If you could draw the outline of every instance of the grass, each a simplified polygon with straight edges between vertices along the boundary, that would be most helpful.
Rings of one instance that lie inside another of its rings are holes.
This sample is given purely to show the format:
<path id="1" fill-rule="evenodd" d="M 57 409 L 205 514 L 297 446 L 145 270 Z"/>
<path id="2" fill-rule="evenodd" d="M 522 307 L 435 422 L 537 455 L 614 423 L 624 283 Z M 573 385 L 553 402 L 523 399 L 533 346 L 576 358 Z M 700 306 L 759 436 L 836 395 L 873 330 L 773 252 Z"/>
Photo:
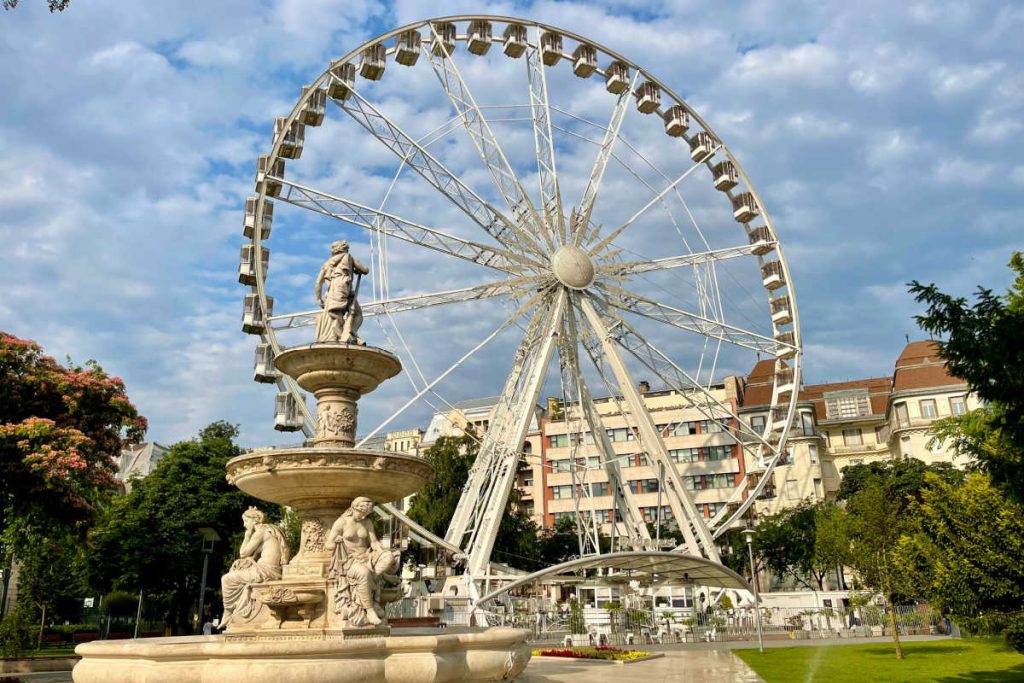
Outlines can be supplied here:
<path id="1" fill-rule="evenodd" d="M 903 643 L 905 659 L 897 661 L 893 643 L 815 647 L 770 648 L 762 654 L 755 649 L 733 650 L 736 654 L 755 670 L 767 683 L 787 683 L 805 681 L 828 681 L 834 683 L 892 682 L 897 683 L 937 682 L 942 683 L 987 683 L 1001 681 L 1024 681 L 1024 656 L 1007 647 L 1000 638 L 976 638 L 972 639 Z"/>

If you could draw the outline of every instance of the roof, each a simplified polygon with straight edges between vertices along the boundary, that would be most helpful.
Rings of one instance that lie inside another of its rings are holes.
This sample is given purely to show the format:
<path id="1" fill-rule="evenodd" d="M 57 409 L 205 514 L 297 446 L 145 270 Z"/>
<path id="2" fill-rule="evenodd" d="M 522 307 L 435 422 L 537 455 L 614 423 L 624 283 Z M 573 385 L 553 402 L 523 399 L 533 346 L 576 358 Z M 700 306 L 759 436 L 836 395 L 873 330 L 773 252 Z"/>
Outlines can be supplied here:
<path id="1" fill-rule="evenodd" d="M 824 396 L 827 393 L 863 389 L 867 390 L 870 402 L 871 414 L 876 415 L 882 415 L 886 413 L 889 395 L 892 389 L 892 379 L 888 377 L 876 377 L 840 382 L 818 384 L 805 386 L 800 395 L 802 400 L 809 400 L 813 402 L 816 420 L 823 420 L 828 419 L 826 411 Z"/>
<path id="2" fill-rule="evenodd" d="M 768 359 L 757 362 L 747 377 L 741 405 L 745 407 L 760 406 L 769 406 L 771 403 L 775 371 L 775 360 Z"/>
<path id="3" fill-rule="evenodd" d="M 489 408 L 497 404 L 500 400 L 500 396 L 485 397 L 464 400 L 452 404 L 452 407 L 459 410 L 468 410 Z"/>
<path id="4" fill-rule="evenodd" d="M 917 341 L 907 344 L 897 359 L 893 377 L 894 391 L 908 391 L 933 387 L 964 385 L 965 381 L 950 374 L 944 361 L 938 354 L 938 345 L 932 341 Z"/>
<path id="5" fill-rule="evenodd" d="M 721 564 L 708 559 L 678 552 L 644 551 L 631 551 L 588 556 L 576 559 L 535 572 L 501 587 L 482 597 L 477 602 L 478 606 L 518 586 L 547 581 L 552 582 L 569 579 L 578 582 L 582 579 L 579 572 L 590 569 L 612 569 L 625 580 L 636 580 L 643 584 L 656 582 L 662 585 L 689 585 L 693 584 L 742 590 L 751 590 L 750 585 L 737 573 Z"/>

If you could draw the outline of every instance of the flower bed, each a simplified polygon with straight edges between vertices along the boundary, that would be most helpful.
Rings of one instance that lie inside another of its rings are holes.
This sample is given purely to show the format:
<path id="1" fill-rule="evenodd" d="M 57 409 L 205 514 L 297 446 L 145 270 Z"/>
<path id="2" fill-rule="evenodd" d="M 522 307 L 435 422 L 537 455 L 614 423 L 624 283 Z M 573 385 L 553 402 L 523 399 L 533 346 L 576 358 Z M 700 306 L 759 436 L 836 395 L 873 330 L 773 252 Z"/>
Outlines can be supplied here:
<path id="1" fill-rule="evenodd" d="M 643 651 L 625 650 L 609 646 L 558 648 L 532 650 L 532 656 L 555 657 L 625 662 L 633 661 L 650 657 L 652 653 Z"/>

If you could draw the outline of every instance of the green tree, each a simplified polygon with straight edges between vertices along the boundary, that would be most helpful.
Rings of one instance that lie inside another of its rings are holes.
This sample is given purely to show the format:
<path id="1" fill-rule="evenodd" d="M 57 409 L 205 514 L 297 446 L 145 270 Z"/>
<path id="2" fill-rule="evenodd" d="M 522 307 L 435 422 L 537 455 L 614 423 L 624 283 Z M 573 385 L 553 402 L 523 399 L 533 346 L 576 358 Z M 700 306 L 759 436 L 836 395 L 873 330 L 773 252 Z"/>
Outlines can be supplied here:
<path id="1" fill-rule="evenodd" d="M 37 344 L 0 331 L 0 528 L 3 532 L 5 545 L 18 551 L 32 535 L 58 526 L 77 525 L 90 520 L 95 506 L 117 491 L 115 458 L 127 443 L 138 442 L 145 433 L 146 422 L 128 399 L 122 379 L 109 376 L 92 360 L 83 367 L 69 364 L 66 368 L 45 354 Z"/>
<path id="2" fill-rule="evenodd" d="M 843 508 L 831 503 L 820 503 L 815 508 L 815 534 L 812 563 L 822 577 L 834 569 L 841 585 L 836 587 L 843 590 L 843 567 L 848 563 L 850 556 L 849 524 L 847 514 Z"/>
<path id="3" fill-rule="evenodd" d="M 916 573 L 923 594 L 935 608 L 966 618 L 974 618 L 990 612 L 1015 612 L 1024 610 L 1024 508 L 1004 495 L 983 475 L 972 473 L 962 485 L 951 484 L 931 474 L 920 501 L 913 506 L 912 533 L 905 539 L 900 553 L 908 565 L 908 570 Z"/>
<path id="4" fill-rule="evenodd" d="M 424 452 L 424 457 L 434 466 L 435 474 L 434 480 L 417 493 L 409 509 L 408 516 L 438 536 L 444 536 L 460 499 L 471 468 L 479 449 L 480 440 L 472 431 L 457 437 L 441 437 Z M 529 565 L 540 566 L 537 526 L 527 514 L 518 491 L 512 490 L 497 535 L 493 551 L 497 559 L 516 565 Z"/>
<path id="5" fill-rule="evenodd" d="M 114 500 L 90 535 L 90 555 L 93 584 L 102 591 L 117 588 L 133 591 L 143 590 L 148 601 L 163 606 L 168 629 L 175 633 L 188 632 L 197 605 L 203 557 L 200 528 L 211 527 L 223 538 L 209 558 L 207 592 L 208 602 L 215 602 L 218 589 L 217 578 L 236 555 L 242 532 L 241 514 L 251 505 L 262 507 L 274 518 L 281 518 L 281 508 L 266 504 L 246 495 L 225 481 L 225 464 L 241 452 L 234 442 L 238 429 L 224 422 L 215 422 L 202 430 L 197 439 L 174 444 L 153 473 L 135 483 L 130 493 Z"/>
<path id="6" fill-rule="evenodd" d="M 915 317 L 921 328 L 941 338 L 937 343 L 939 355 L 945 360 L 952 374 L 963 379 L 986 405 L 963 416 L 946 418 L 935 425 L 934 432 L 938 438 L 950 441 L 957 452 L 973 457 L 992 477 L 995 484 L 1019 501 L 1024 501 L 1024 375 L 1021 371 L 1024 354 L 1024 256 L 1018 251 L 1011 258 L 1009 266 L 1015 274 L 1014 283 L 1004 296 L 998 296 L 989 289 L 978 287 L 973 306 L 964 298 L 944 294 L 934 284 L 924 285 L 917 281 L 910 282 L 909 287 L 917 302 L 927 304 L 926 314 Z"/>
<path id="7" fill-rule="evenodd" d="M 913 593 L 913 582 L 900 559 L 901 538 L 909 528 L 905 505 L 897 491 L 893 481 L 882 478 L 874 478 L 848 500 L 847 504 L 850 541 L 849 565 L 854 568 L 865 585 L 882 596 L 890 616 L 890 628 L 895 645 L 897 659 L 904 659 L 896 625 L 894 607 L 897 599 Z"/>
<path id="8" fill-rule="evenodd" d="M 563 517 L 556 520 L 553 526 L 545 529 L 539 535 L 539 560 L 543 565 L 550 566 L 562 563 L 579 556 L 580 552 L 578 536 L 576 530 L 576 524 L 571 518 Z"/>
<path id="9" fill-rule="evenodd" d="M 927 464 L 914 458 L 903 460 L 878 461 L 865 464 L 847 466 L 842 469 L 842 478 L 837 494 L 837 500 L 842 501 L 847 500 L 863 489 L 872 481 L 878 479 L 884 480 L 886 484 L 903 504 L 908 505 L 911 499 L 918 499 L 926 485 L 927 475 L 933 474 L 945 481 L 956 483 L 963 480 L 963 472 L 946 463 Z"/>
<path id="10" fill-rule="evenodd" d="M 63 12 L 69 4 L 70 0 L 47 0 L 47 4 L 50 12 Z M 20 0 L 3 0 L 2 5 L 5 10 L 12 10 L 19 4 Z"/>

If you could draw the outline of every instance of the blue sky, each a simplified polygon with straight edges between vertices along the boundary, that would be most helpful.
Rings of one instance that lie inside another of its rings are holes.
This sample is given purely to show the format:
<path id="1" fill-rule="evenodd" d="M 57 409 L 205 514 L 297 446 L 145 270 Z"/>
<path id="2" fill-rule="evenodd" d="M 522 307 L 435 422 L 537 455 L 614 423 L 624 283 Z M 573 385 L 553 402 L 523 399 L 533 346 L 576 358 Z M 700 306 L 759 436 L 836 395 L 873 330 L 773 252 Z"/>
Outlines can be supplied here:
<path id="1" fill-rule="evenodd" d="M 167 442 L 189 437 L 214 418 L 241 424 L 245 444 L 293 440 L 271 430 L 273 390 L 250 381 L 254 339 L 239 330 L 243 288 L 236 281 L 243 204 L 258 154 L 268 151 L 273 117 L 289 113 L 302 85 L 316 78 L 332 60 L 391 27 L 424 17 L 423 3 L 346 0 L 281 0 L 205 2 L 74 0 L 64 14 L 49 15 L 42 0 L 23 0 L 15 11 L 0 13 L 0 245 L 0 328 L 38 341 L 57 358 L 94 359 L 126 381 L 130 395 L 151 421 L 150 437 Z M 910 317 L 918 311 L 904 284 L 914 277 L 966 296 L 979 284 L 1004 289 L 1010 252 L 1022 247 L 1024 88 L 1021 41 L 1024 7 L 1012 2 L 634 2 L 447 3 L 438 13 L 481 12 L 529 17 L 580 33 L 621 52 L 670 85 L 701 113 L 739 159 L 771 212 L 795 281 L 810 383 L 887 374 L 905 338 L 921 337 Z M 329 241 L 343 233 L 360 249 L 367 239 L 295 212 L 275 223 L 268 288 L 296 311 L 312 307 L 312 281 Z M 380 149 L 330 122 L 313 135 L 295 173 L 379 202 L 390 176 Z M 439 371 L 501 321 L 501 310 L 478 305 L 460 313 L 427 315 L 401 328 L 426 376 Z M 391 66 L 377 93 L 402 123 L 423 132 L 444 121 L 440 90 L 427 64 L 402 72 Z M 393 295 L 475 284 L 467 270 L 396 247 L 389 268 Z M 505 340 L 444 388 L 451 400 L 498 392 L 513 342 Z M 403 182 L 391 206 L 427 215 L 423 222 L 439 225 L 458 222 L 424 187 Z M 567 109 L 584 114 L 610 106 L 601 87 L 553 79 Z M 480 101 L 498 102 L 513 73 L 507 64 L 489 72 L 474 63 L 466 72 L 478 81 Z M 367 423 L 387 415 L 409 388 L 398 379 L 363 409 Z M 475 189 L 489 182 L 463 142 L 453 141 L 447 151 Z M 635 205 L 625 175 L 607 185 L 609 220 Z M 639 149 L 657 158 L 666 152 L 638 127 L 633 135 Z M 368 326 L 366 337 L 379 345 L 400 344 L 394 333 Z M 565 166 L 568 185 L 588 168 L 568 150 Z M 394 426 L 424 424 L 429 407 L 420 407 Z"/>

